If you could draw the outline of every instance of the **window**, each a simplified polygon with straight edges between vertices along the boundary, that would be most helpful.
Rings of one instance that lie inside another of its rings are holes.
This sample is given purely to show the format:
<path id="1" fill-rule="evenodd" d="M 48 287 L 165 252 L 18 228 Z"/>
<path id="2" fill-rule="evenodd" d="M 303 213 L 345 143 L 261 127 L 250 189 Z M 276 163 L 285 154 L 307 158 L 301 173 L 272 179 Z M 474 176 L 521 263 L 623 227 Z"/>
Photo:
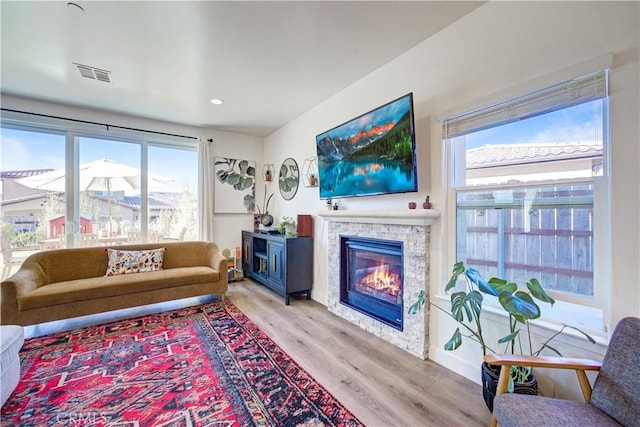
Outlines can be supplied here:
<path id="1" fill-rule="evenodd" d="M 39 242 L 44 242 L 50 238 L 55 238 L 56 243 L 60 241 L 58 237 L 63 231 L 65 208 L 63 201 L 65 197 L 64 188 L 59 191 L 46 191 L 21 185 L 15 181 L 29 177 L 41 175 L 64 167 L 65 161 L 65 135 L 61 133 L 10 128 L 2 126 L 1 134 L 0 168 L 3 186 L 2 201 L 2 238 L 9 241 L 14 250 L 27 249 L 38 247 Z M 43 248 L 47 244 L 42 243 Z"/>
<path id="2" fill-rule="evenodd" d="M 16 250 L 32 251 L 69 247 L 122 244 L 182 239 L 197 239 L 197 183 L 198 155 L 195 145 L 176 142 L 147 141 L 137 134 L 125 139 L 93 132 L 88 136 L 76 130 L 18 125 L 5 122 L 2 126 L 2 223 L 2 233 Z M 59 175 L 55 181 L 41 179 L 47 172 Z M 67 177 L 77 183 L 69 189 Z"/>
<path id="3" fill-rule="evenodd" d="M 475 111 L 447 119 L 442 124 L 451 174 L 449 181 L 450 196 L 455 203 L 455 256 L 487 277 L 498 276 L 523 284 L 531 277 L 538 278 L 544 287 L 561 300 L 602 308 L 596 277 L 605 272 L 597 270 L 607 264 L 593 261 L 606 256 L 608 173 L 606 168 L 607 138 L 607 71 L 602 71 Z"/>

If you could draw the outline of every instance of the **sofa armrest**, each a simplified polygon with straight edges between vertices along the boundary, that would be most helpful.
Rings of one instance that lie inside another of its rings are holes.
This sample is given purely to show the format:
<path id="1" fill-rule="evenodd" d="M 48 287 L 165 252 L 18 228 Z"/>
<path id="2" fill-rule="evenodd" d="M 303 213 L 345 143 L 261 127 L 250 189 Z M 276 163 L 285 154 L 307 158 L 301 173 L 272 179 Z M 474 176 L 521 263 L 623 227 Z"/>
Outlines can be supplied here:
<path id="1" fill-rule="evenodd" d="M 23 264 L 18 272 L 0 283 L 0 324 L 4 325 L 11 324 L 20 324 L 18 321 L 18 297 L 25 295 L 46 284 L 44 280 L 44 275 L 36 268 L 29 268 Z"/>
<path id="2" fill-rule="evenodd" d="M 226 281 L 227 276 L 228 262 L 225 256 L 224 257 L 215 244 L 211 244 L 208 256 L 209 262 L 209 266 L 220 273 L 222 279 L 223 275 Z"/>

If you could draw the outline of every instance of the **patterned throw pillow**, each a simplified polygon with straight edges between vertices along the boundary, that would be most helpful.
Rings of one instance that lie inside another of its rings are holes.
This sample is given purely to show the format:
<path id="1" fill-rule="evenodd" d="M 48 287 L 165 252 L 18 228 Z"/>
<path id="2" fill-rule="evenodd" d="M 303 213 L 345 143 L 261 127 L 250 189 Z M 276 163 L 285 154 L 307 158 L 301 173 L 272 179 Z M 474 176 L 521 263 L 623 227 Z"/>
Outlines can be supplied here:
<path id="1" fill-rule="evenodd" d="M 151 271 L 162 270 L 163 258 L 165 248 L 158 248 L 149 250 L 131 251 L 107 249 L 108 257 L 108 268 L 105 276 L 111 276 L 132 273 L 147 272 Z"/>

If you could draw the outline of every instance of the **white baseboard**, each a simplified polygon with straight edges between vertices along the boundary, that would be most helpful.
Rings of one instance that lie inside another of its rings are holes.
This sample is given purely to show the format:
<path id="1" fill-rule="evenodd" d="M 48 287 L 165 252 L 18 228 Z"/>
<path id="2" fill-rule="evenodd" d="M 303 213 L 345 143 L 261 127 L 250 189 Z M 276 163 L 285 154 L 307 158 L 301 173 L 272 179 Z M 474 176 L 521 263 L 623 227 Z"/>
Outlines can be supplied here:
<path id="1" fill-rule="evenodd" d="M 441 348 L 430 346 L 429 351 L 429 359 L 466 378 L 480 385 L 482 384 L 481 377 L 481 363 L 477 363 L 467 360 L 461 358 L 456 355 L 456 352 L 447 351 Z"/>

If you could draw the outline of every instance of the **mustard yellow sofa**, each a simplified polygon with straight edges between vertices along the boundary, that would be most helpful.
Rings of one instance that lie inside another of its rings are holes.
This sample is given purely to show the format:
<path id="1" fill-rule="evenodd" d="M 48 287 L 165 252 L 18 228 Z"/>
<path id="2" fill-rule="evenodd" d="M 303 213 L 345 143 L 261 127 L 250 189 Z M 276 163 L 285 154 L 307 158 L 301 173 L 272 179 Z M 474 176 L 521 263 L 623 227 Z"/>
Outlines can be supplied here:
<path id="1" fill-rule="evenodd" d="M 107 247 L 97 247 L 53 250 L 36 253 L 28 257 L 16 273 L 0 283 L 0 324 L 28 325 L 184 298 L 212 294 L 220 294 L 223 300 L 227 287 L 227 261 L 214 243 L 197 241 L 144 244 L 109 247 L 113 249 L 132 251 L 165 248 L 161 270 L 110 276 L 105 276 L 108 266 Z"/>

